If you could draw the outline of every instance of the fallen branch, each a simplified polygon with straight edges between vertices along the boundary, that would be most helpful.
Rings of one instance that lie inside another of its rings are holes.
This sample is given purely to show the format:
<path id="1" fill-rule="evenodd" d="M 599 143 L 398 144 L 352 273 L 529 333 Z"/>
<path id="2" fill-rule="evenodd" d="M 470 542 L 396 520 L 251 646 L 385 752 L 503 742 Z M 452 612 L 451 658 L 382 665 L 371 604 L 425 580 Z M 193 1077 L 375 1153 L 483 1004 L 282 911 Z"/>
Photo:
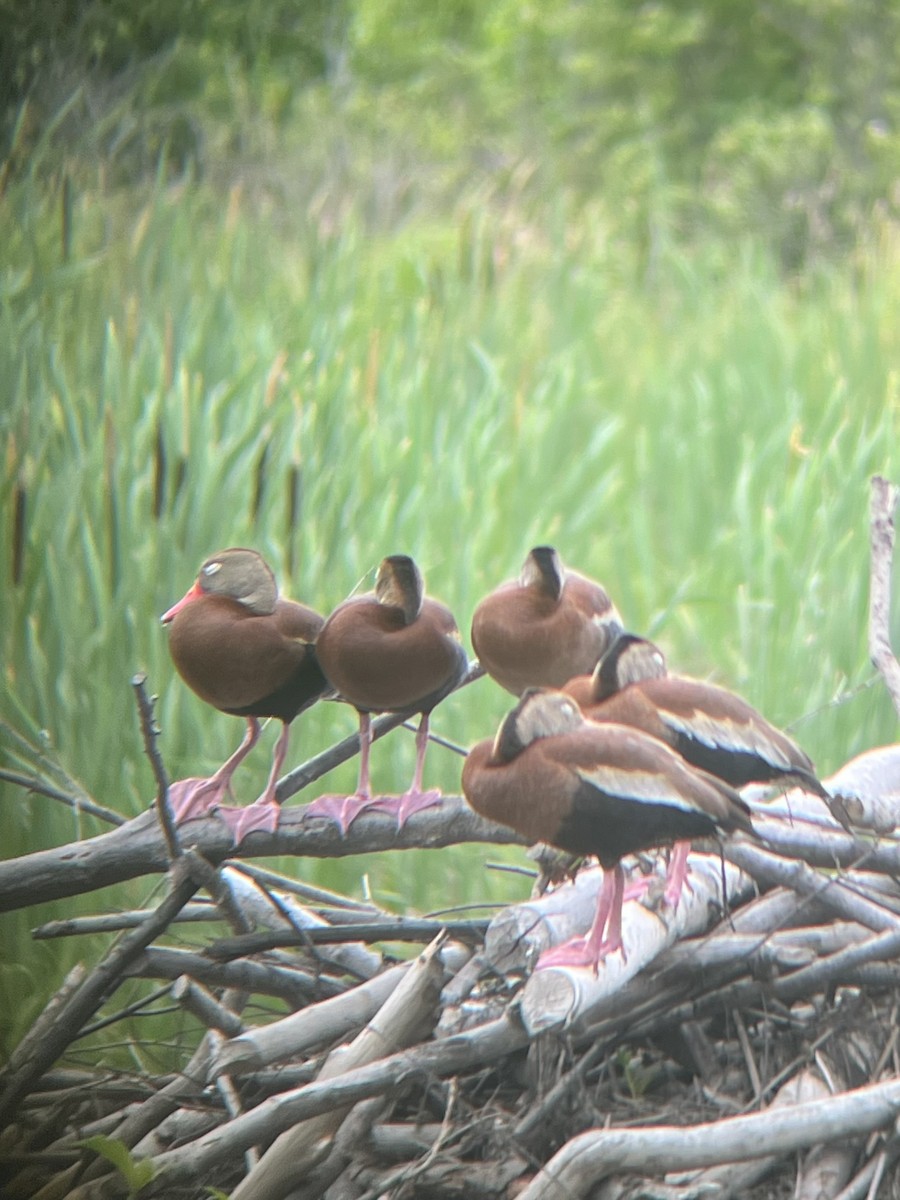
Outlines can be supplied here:
<path id="1" fill-rule="evenodd" d="M 520 1195 L 520 1200 L 578 1200 L 605 1178 L 623 1171 L 658 1174 L 789 1153 L 832 1140 L 866 1134 L 892 1123 L 900 1110 L 900 1081 L 892 1080 L 845 1093 L 830 1099 L 813 1101 L 748 1116 L 729 1118 L 688 1127 L 657 1126 L 650 1129 L 620 1129 L 588 1132 L 573 1139 L 552 1157 Z"/>
<path id="2" fill-rule="evenodd" d="M 366 813 L 356 820 L 344 838 L 335 823 L 323 817 L 306 817 L 304 806 L 283 810 L 278 829 L 272 834 L 254 831 L 236 851 L 227 828 L 213 816 L 188 822 L 181 829 L 182 843 L 193 846 L 206 858 L 217 864 L 226 858 L 280 856 L 327 858 L 392 850 L 436 848 L 467 842 L 485 842 L 493 844 L 526 843 L 510 830 L 478 817 L 460 797 L 446 797 L 441 805 L 416 813 L 399 832 L 392 817 L 379 813 Z M 150 874 L 165 872 L 168 862 L 165 842 L 153 812 L 146 812 L 119 828 L 85 840 L 0 863 L 0 913 L 78 894 Z"/>

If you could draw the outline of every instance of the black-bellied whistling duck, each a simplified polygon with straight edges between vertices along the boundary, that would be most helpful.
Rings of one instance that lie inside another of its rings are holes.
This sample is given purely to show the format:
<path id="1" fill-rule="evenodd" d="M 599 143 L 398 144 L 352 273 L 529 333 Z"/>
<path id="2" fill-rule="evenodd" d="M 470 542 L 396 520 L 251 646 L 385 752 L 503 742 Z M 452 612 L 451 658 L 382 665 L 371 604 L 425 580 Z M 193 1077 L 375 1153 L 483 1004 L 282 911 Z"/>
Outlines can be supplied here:
<path id="1" fill-rule="evenodd" d="M 794 783 L 827 800 L 831 798 L 815 774 L 813 763 L 799 746 L 738 695 L 719 686 L 684 676 L 669 676 L 664 655 L 653 643 L 629 633 L 618 638 L 591 675 L 573 679 L 562 689 L 579 703 L 588 718 L 633 726 L 667 743 L 692 764 L 739 788 L 750 783 Z"/>
<path id="2" fill-rule="evenodd" d="M 622 946 L 621 919 L 625 877 L 619 861 L 626 854 L 689 838 L 739 830 L 753 833 L 747 806 L 730 786 L 691 767 L 664 744 L 631 727 L 587 721 L 574 699 L 559 691 L 528 690 L 503 721 L 495 738 L 478 743 L 470 752 L 463 767 L 462 787 L 469 804 L 483 816 L 511 827 L 526 837 L 572 853 L 597 856 L 605 872 L 594 920 L 590 932 L 542 955 L 538 965 L 593 965 Z"/>
<path id="3" fill-rule="evenodd" d="M 243 548 L 228 548 L 209 557 L 201 567 L 194 585 L 160 620 L 170 628 L 169 645 L 174 664 L 185 682 L 205 701 L 223 712 L 247 718 L 247 733 L 236 751 L 211 778 L 181 780 L 170 787 L 170 798 L 177 821 L 216 809 L 239 843 L 253 829 L 275 830 L 280 809 L 275 797 L 275 786 L 287 749 L 291 721 L 329 690 L 314 651 L 314 641 L 325 620 L 309 607 L 279 597 L 274 574 L 258 552 Z M 257 801 L 245 808 L 229 808 L 223 805 L 234 771 L 260 737 L 260 717 L 275 717 L 283 722 L 266 788 Z"/>
<path id="4" fill-rule="evenodd" d="M 359 711 L 360 766 L 357 790 L 353 796 L 321 796 L 306 808 L 310 815 L 326 815 L 337 822 L 343 834 L 364 808 L 395 813 L 399 828 L 414 812 L 438 802 L 441 792 L 421 790 L 430 712 L 464 678 L 469 664 L 452 613 L 441 602 L 425 597 L 422 577 L 414 561 L 406 555 L 387 556 L 379 566 L 374 592 L 345 600 L 327 619 L 317 639 L 316 652 L 325 676 L 337 693 Z M 369 757 L 371 742 L 371 712 L 421 713 L 416 739 L 416 764 L 412 785 L 401 797 L 373 797 L 370 790 Z"/>
<path id="5" fill-rule="evenodd" d="M 620 616 L 603 586 L 564 568 L 556 549 L 540 545 L 529 552 L 519 578 L 502 584 L 479 603 L 473 614 L 471 633 L 473 646 L 482 666 L 501 686 L 518 695 L 530 686 L 559 688 L 575 675 L 591 671 L 623 628 Z"/>
<path id="6" fill-rule="evenodd" d="M 629 725 L 666 743 L 691 764 L 738 788 L 752 782 L 796 783 L 831 803 L 831 797 L 816 777 L 812 762 L 794 741 L 771 724 L 741 697 L 723 688 L 687 677 L 668 675 L 665 657 L 653 643 L 630 634 L 620 636 L 592 673 L 571 679 L 563 690 L 575 699 L 589 720 Z M 676 904 L 686 872 L 687 845 L 678 845 L 673 853 L 666 893 L 667 901 Z"/>

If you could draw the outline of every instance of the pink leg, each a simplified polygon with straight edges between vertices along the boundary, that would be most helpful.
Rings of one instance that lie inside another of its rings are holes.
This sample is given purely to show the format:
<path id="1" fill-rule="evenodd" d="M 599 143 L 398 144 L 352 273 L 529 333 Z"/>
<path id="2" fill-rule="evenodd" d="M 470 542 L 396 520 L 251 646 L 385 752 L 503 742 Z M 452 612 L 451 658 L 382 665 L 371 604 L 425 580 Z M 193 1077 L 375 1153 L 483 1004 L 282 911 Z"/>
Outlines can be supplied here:
<path id="1" fill-rule="evenodd" d="M 438 788 L 423 792 L 422 785 L 424 762 L 428 743 L 429 715 L 423 713 L 416 734 L 416 762 L 413 780 L 409 789 L 400 797 L 387 796 L 378 798 L 373 804 L 379 811 L 395 815 L 398 830 L 402 828 L 410 817 L 415 813 L 440 803 L 441 793 Z"/>
<path id="2" fill-rule="evenodd" d="M 240 844 L 247 835 L 257 829 L 267 832 L 274 832 L 277 826 L 280 814 L 280 806 L 275 797 L 275 789 L 286 756 L 290 734 L 290 723 L 284 723 L 273 753 L 272 765 L 266 786 L 260 797 L 249 806 L 235 807 L 219 806 L 216 813 L 232 832 L 236 846 Z"/>
<path id="3" fill-rule="evenodd" d="M 356 818 L 365 808 L 373 807 L 379 802 L 371 797 L 369 761 L 372 737 L 371 732 L 371 718 L 368 713 L 359 712 L 360 762 L 358 784 L 355 794 L 347 796 L 329 794 L 320 796 L 306 807 L 306 814 L 313 816 L 323 816 L 335 822 L 343 837 Z"/>
<path id="4" fill-rule="evenodd" d="M 177 781 L 171 784 L 169 790 L 169 801 L 177 824 L 194 817 L 205 816 L 227 796 L 234 772 L 260 738 L 260 722 L 253 716 L 247 720 L 247 730 L 240 745 L 224 764 L 209 778 L 191 778 Z"/>
<path id="5" fill-rule="evenodd" d="M 690 890 L 690 885 L 687 881 L 688 871 L 688 858 L 691 848 L 690 840 L 676 842 L 672 848 L 668 866 L 665 891 L 663 897 L 665 903 L 675 912 L 683 889 L 686 884 Z"/>
<path id="6" fill-rule="evenodd" d="M 622 909 L 624 894 L 624 872 L 618 863 L 614 869 L 605 871 L 593 923 L 587 935 L 574 938 L 559 946 L 542 954 L 537 965 L 538 970 L 549 967 L 591 966 L 596 974 L 600 963 L 604 958 L 618 950 L 626 957 L 621 933 Z"/>

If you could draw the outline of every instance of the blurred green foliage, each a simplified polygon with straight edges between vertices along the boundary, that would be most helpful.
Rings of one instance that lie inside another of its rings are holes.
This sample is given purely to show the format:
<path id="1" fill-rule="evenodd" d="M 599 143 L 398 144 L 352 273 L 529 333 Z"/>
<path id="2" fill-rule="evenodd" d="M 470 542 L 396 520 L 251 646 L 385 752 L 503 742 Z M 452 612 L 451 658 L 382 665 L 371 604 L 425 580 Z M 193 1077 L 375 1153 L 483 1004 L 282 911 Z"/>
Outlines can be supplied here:
<path id="1" fill-rule="evenodd" d="M 10 162 L 21 167 L 40 134 L 55 122 L 69 154 L 89 162 L 100 152 L 118 179 L 135 182 L 160 162 L 205 173 L 250 169 L 302 203 L 317 193 L 368 195 L 368 218 L 393 224 L 418 208 L 451 205 L 462 189 L 479 182 L 488 192 L 542 197 L 566 188 L 599 201 L 627 233 L 653 238 L 660 223 L 680 234 L 756 232 L 789 268 L 846 249 L 879 204 L 894 211 L 900 164 L 900 8 L 889 0 L 791 0 L 769 6 L 659 0 L 655 3 L 485 0 L 423 5 L 412 0 L 195 0 L 134 5 L 123 0 L 37 0 L 25 10 L 14 0 L 0 0 L 0 104 Z M 275 137 L 281 169 L 271 167 Z"/>

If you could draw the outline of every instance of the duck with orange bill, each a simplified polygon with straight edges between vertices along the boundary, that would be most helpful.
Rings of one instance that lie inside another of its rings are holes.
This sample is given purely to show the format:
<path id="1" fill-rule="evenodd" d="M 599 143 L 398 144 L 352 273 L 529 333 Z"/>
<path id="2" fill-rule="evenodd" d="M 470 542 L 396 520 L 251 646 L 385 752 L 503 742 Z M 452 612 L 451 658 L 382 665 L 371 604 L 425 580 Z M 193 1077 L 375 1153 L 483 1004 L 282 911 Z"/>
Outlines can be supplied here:
<path id="1" fill-rule="evenodd" d="M 229 827 L 238 843 L 254 829 L 273 831 L 281 812 L 274 791 L 287 751 L 291 721 L 329 691 L 313 645 L 325 619 L 308 607 L 280 597 L 274 575 L 265 560 L 253 549 L 233 547 L 215 553 L 203 562 L 193 587 L 160 618 L 169 629 L 169 647 L 176 669 L 195 694 L 220 711 L 247 719 L 246 735 L 237 750 L 211 777 L 186 779 L 170 785 L 169 794 L 177 822 L 214 811 Z M 277 717 L 283 727 L 275 746 L 268 782 L 261 796 L 250 806 L 235 809 L 224 804 L 234 772 L 260 738 L 260 718 Z"/>

